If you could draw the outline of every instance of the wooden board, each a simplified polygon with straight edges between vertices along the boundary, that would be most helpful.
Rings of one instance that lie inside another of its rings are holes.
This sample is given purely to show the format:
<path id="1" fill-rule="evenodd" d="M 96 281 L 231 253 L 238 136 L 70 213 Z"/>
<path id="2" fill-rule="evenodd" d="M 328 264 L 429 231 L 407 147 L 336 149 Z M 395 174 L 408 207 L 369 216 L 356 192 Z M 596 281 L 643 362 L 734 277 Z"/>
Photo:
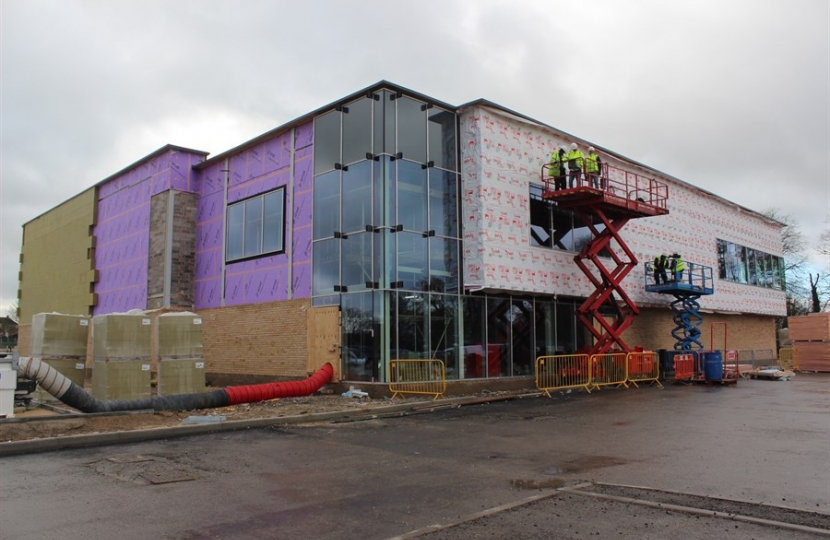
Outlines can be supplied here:
<path id="1" fill-rule="evenodd" d="M 307 340 L 307 371 L 311 374 L 328 362 L 333 366 L 334 370 L 333 382 L 338 382 L 341 378 L 340 345 L 341 345 L 340 314 L 339 307 L 333 306 L 312 308 L 307 311 L 307 325 L 308 329 Z"/>
<path id="2" fill-rule="evenodd" d="M 830 313 L 813 313 L 806 316 L 793 317 L 789 317 L 788 321 L 789 333 L 789 339 L 793 341 L 830 341 Z"/>
<path id="3" fill-rule="evenodd" d="M 819 341 L 805 342 L 793 341 L 793 347 L 798 351 L 799 361 L 799 369 L 803 371 L 811 371 L 830 372 L 830 341 L 823 342 Z"/>

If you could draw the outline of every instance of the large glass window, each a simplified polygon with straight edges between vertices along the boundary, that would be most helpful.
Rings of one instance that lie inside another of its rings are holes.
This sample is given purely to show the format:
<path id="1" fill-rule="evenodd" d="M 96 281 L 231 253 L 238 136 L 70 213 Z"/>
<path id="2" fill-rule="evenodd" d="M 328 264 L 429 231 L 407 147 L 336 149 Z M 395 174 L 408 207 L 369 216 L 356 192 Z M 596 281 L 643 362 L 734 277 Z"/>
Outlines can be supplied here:
<path id="1" fill-rule="evenodd" d="M 332 238 L 315 242 L 313 244 L 312 292 L 314 296 L 331 294 L 335 292 L 335 286 L 340 284 L 340 240 Z"/>
<path id="2" fill-rule="evenodd" d="M 485 305 L 486 299 L 482 297 L 472 297 L 468 296 L 461 299 L 463 308 L 463 345 L 462 350 L 464 365 L 464 377 L 469 379 L 476 378 L 497 377 L 499 374 L 498 357 L 492 366 L 486 363 L 486 342 L 487 319 Z"/>
<path id="3" fill-rule="evenodd" d="M 428 136 L 429 140 L 428 147 L 429 153 L 428 157 L 429 161 L 433 162 L 434 166 L 454 171 L 456 170 L 456 148 L 455 115 L 443 109 L 434 107 L 427 110 L 428 118 Z"/>
<path id="4" fill-rule="evenodd" d="M 771 288 L 780 290 L 784 289 L 785 278 L 783 270 L 784 260 L 780 257 L 775 256 L 760 250 L 749 248 L 723 240 L 717 238 L 718 274 L 720 278 L 729 281 Z"/>
<path id="5" fill-rule="evenodd" d="M 458 237 L 458 182 L 456 173 L 432 168 L 429 172 L 429 229 L 433 230 L 435 234 L 441 236 Z"/>
<path id="6" fill-rule="evenodd" d="M 449 238 L 437 237 L 431 237 L 429 240 L 429 258 L 430 290 L 441 292 L 458 292 L 458 240 Z"/>
<path id="7" fill-rule="evenodd" d="M 424 232 L 427 231 L 427 177 L 426 170 L 416 163 L 405 161 L 398 161 L 398 214 L 399 222 L 405 230 Z"/>
<path id="8" fill-rule="evenodd" d="M 488 370 L 490 365 L 498 365 L 498 375 L 507 376 L 511 374 L 511 330 L 512 326 L 511 307 L 511 300 L 507 298 L 498 298 L 488 297 L 487 302 L 487 354 Z"/>
<path id="9" fill-rule="evenodd" d="M 430 294 L 429 298 L 430 320 L 430 346 L 431 358 L 442 360 L 445 366 L 446 375 L 448 379 L 459 379 L 459 366 L 458 361 L 459 353 L 458 338 L 458 295 Z"/>
<path id="10" fill-rule="evenodd" d="M 226 261 L 230 261 L 283 251 L 284 236 L 285 190 L 281 188 L 276 190 L 241 201 L 228 206 L 227 215 Z"/>
<path id="11" fill-rule="evenodd" d="M 342 158 L 344 166 L 365 159 L 367 153 L 372 153 L 372 107 L 374 100 L 370 98 L 362 98 L 343 107 L 343 147 Z"/>
<path id="12" fill-rule="evenodd" d="M 396 238 L 398 245 L 398 279 L 404 289 L 421 291 L 428 289 L 428 264 L 427 251 L 428 245 L 427 238 L 420 233 L 398 232 Z"/>
<path id="13" fill-rule="evenodd" d="M 586 226 L 575 228 L 573 211 L 560 209 L 555 203 L 542 198 L 543 187 L 539 185 L 530 184 L 530 245 L 540 247 L 546 247 L 566 251 L 579 251 L 581 245 L 591 237 L 590 231 Z"/>
<path id="14" fill-rule="evenodd" d="M 534 373 L 534 310 L 532 300 L 513 298 L 510 314 L 512 361 L 511 375 L 526 376 Z"/>
<path id="15" fill-rule="evenodd" d="M 397 328 L 397 340 L 393 350 L 391 358 L 406 359 L 429 358 L 429 343 L 427 317 L 427 309 L 428 299 L 426 295 L 415 292 L 401 292 L 396 295 L 392 295 L 395 300 L 395 315 L 397 320 L 392 323 L 391 328 Z"/>
<path id="16" fill-rule="evenodd" d="M 342 240 L 342 285 L 346 286 L 349 291 L 364 289 L 374 281 L 373 277 L 372 246 L 374 235 L 366 231 L 349 235 Z"/>
<path id="17" fill-rule="evenodd" d="M 340 232 L 340 171 L 333 170 L 327 173 L 314 178 L 313 187 L 313 236 L 314 240 L 333 237 L 335 232 Z"/>
<path id="18" fill-rule="evenodd" d="M 373 131 L 374 145 L 373 151 L 375 155 L 382 154 L 395 154 L 395 123 L 395 103 L 392 99 L 393 94 L 385 90 L 375 94 L 374 107 Z"/>
<path id="19" fill-rule="evenodd" d="M 342 174 L 342 232 L 347 233 L 366 230 L 366 226 L 372 224 L 372 162 L 365 160 L 352 164 Z"/>
<path id="20" fill-rule="evenodd" d="M 397 143 L 398 151 L 404 159 L 423 164 L 427 162 L 427 138 L 426 134 L 427 128 L 425 109 L 425 103 L 406 97 L 400 97 L 396 100 L 397 108 Z"/>
<path id="21" fill-rule="evenodd" d="M 343 372 L 345 379 L 369 381 L 378 379 L 378 358 L 375 352 L 378 350 L 379 322 L 376 316 L 373 304 L 373 295 L 369 293 L 343 295 L 341 311 Z"/>
<path id="22" fill-rule="evenodd" d="M 341 163 L 341 112 L 337 111 L 332 111 L 314 119 L 314 174 L 316 175 L 334 169 L 336 163 Z"/>

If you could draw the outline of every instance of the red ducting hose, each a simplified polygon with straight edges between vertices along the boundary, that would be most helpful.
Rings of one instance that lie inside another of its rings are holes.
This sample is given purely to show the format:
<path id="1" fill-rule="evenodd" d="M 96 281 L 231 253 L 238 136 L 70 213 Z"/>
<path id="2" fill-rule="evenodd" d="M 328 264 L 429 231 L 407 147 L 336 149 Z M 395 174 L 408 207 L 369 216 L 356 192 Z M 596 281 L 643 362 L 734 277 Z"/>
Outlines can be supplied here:
<path id="1" fill-rule="evenodd" d="M 257 402 L 278 398 L 295 397 L 310 395 L 317 391 L 324 385 L 331 381 L 334 372 L 331 364 L 326 363 L 309 378 L 302 381 L 294 381 L 230 387 L 224 389 L 228 396 L 228 405 Z"/>

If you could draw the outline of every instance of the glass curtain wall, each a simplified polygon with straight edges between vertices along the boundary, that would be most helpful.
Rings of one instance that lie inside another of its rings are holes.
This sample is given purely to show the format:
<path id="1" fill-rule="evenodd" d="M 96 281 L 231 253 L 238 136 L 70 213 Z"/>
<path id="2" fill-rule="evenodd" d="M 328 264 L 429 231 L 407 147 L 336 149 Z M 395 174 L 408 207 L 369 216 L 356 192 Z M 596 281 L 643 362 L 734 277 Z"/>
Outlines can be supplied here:
<path id="1" fill-rule="evenodd" d="M 344 378 L 355 380 L 384 380 L 389 358 L 437 358 L 445 361 L 450 376 L 459 377 L 459 261 L 458 190 L 456 114 L 431 104 L 393 91 L 381 90 L 337 107 L 315 119 L 312 264 L 313 270 L 312 301 L 314 305 L 340 305 L 343 343 L 342 363 Z"/>

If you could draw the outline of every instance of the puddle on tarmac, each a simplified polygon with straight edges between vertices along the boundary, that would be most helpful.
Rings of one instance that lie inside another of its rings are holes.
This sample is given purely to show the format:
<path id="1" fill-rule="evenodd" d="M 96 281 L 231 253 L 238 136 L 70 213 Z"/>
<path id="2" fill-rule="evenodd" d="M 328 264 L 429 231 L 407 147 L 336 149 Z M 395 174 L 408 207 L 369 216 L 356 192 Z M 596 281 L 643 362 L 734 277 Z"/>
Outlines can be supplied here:
<path id="1" fill-rule="evenodd" d="M 555 489 L 565 486 L 565 481 L 558 478 L 552 478 L 547 480 L 541 481 L 517 479 L 511 480 L 511 484 L 514 488 L 530 490 L 545 489 Z"/>

